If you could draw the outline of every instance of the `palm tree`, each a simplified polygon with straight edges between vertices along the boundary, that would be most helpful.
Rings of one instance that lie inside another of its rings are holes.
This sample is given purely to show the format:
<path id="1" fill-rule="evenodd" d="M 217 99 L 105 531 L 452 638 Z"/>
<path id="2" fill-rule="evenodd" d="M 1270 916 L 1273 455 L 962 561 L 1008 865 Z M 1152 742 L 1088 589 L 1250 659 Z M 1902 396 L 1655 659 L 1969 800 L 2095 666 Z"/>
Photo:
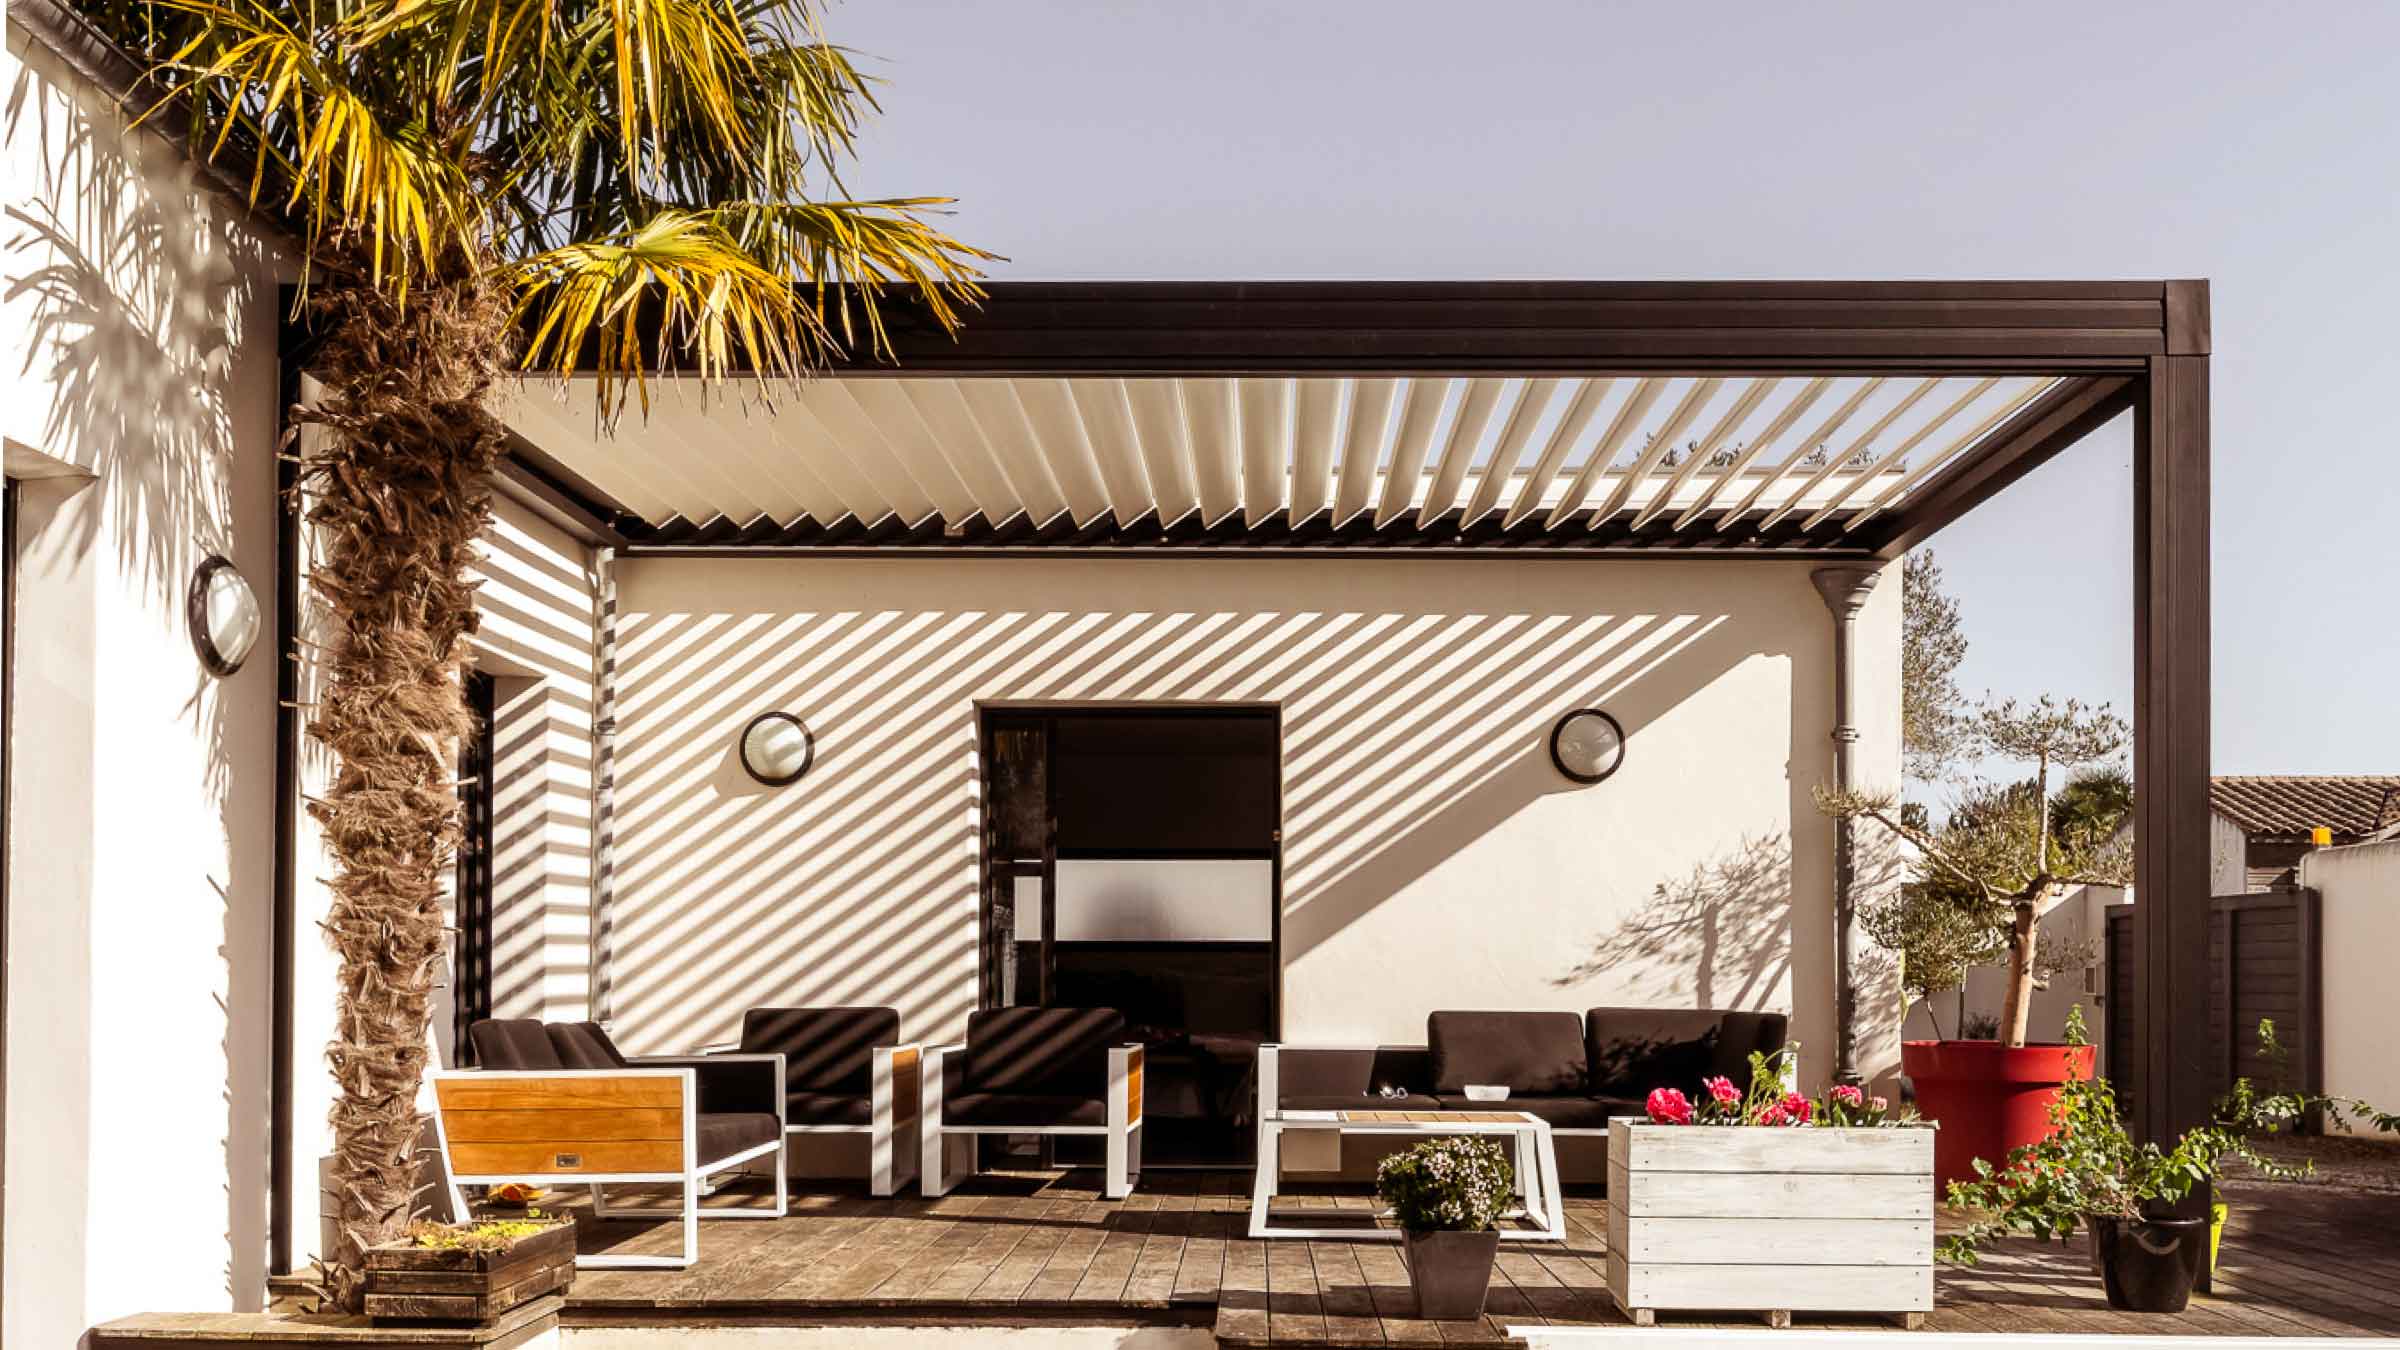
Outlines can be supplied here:
<path id="1" fill-rule="evenodd" d="M 299 467 L 302 508 L 322 547 L 310 580 L 331 621 L 308 733 L 335 757 L 332 785 L 309 808 L 322 823 L 334 870 L 327 934 L 338 955 L 334 1187 L 337 1241 L 323 1263 L 327 1295 L 355 1309 L 363 1248 L 398 1237 L 412 1217 L 412 1160 L 431 991 L 444 950 L 442 898 L 460 826 L 452 762 L 466 720 L 460 678 L 477 615 L 466 574 L 489 511 L 488 475 L 503 444 L 490 397 L 510 368 L 598 371 L 607 416 L 645 390 L 645 364 L 675 352 L 702 377 L 798 378 L 849 349 L 883 350 L 881 303 L 900 290 L 946 327 L 977 297 L 981 253 L 927 222 L 945 198 L 850 200 L 840 181 L 873 92 L 846 52 L 822 40 L 812 0 L 99 0 L 84 11 L 149 64 L 159 111 L 181 118 L 197 155 L 242 161 L 254 203 L 283 213 L 302 243 L 303 304 L 321 345 L 311 367 L 325 392 L 296 419 L 319 430 Z"/>

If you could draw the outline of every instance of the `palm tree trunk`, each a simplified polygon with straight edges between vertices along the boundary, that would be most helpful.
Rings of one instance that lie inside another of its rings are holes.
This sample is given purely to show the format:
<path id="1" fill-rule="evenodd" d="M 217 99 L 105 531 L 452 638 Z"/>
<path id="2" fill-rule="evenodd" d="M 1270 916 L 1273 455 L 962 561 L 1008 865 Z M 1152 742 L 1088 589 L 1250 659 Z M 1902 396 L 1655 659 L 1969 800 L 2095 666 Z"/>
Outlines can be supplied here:
<path id="1" fill-rule="evenodd" d="M 503 441 L 486 401 L 505 358 L 510 319 L 505 301 L 473 283 L 422 286 L 400 300 L 336 282 L 316 302 L 325 344 L 311 370 L 326 384 L 326 397 L 297 417 L 325 433 L 303 460 L 300 488 L 320 555 L 310 579 L 325 612 L 327 635 L 310 735 L 335 758 L 333 782 L 309 808 L 321 825 L 333 870 L 326 934 L 339 959 L 335 1037 L 326 1054 L 339 1091 L 332 1111 L 334 1244 L 324 1261 L 325 1293 L 339 1307 L 358 1310 L 364 1248 L 400 1238 L 414 1214 L 419 1123 L 417 1097 L 426 1065 L 431 994 L 446 952 L 444 898 L 460 830 L 454 747 L 469 725 L 459 678 L 477 618 L 467 572 L 489 513 L 488 476 Z"/>

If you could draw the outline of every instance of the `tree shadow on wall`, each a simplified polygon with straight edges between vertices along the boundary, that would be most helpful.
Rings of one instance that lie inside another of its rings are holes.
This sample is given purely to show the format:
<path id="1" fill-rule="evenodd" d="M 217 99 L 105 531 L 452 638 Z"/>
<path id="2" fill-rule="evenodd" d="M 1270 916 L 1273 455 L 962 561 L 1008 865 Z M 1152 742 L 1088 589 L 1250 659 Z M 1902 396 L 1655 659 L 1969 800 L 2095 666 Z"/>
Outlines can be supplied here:
<path id="1" fill-rule="evenodd" d="M 1627 968 L 1639 996 L 1683 1000 L 1698 1008 L 1754 1009 L 1778 1002 L 1791 961 L 1792 854 L 1788 835 L 1778 832 L 1745 840 L 1732 850 L 1694 866 L 1688 873 L 1656 884 L 1650 897 L 1597 939 L 1586 958 L 1551 980 L 1553 987 L 1569 988 L 1606 975 L 1624 981 Z"/>

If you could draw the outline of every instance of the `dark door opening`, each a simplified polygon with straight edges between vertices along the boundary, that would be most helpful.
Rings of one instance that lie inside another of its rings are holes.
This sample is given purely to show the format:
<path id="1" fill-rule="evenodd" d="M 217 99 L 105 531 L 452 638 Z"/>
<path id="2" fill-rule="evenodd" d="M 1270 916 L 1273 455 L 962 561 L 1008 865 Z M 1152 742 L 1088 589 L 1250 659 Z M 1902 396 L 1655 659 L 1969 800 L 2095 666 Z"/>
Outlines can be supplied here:
<path id="1" fill-rule="evenodd" d="M 983 721 L 987 811 L 981 990 L 983 1005 L 1099 1006 L 1118 1009 L 1146 1050 L 1144 1164 L 1215 1165 L 1248 1161 L 1254 1142 L 1247 1124 L 1257 1047 L 1280 1030 L 1280 718 L 1273 708 L 1136 708 L 985 711 Z M 1079 1163 L 1084 1139 L 1058 1142 L 1058 1160 Z"/>
<path id="2" fill-rule="evenodd" d="M 471 670 L 464 675 L 464 693 L 474 726 L 460 744 L 458 785 L 462 810 L 462 836 L 455 861 L 454 916 L 457 931 L 453 968 L 453 1059 L 462 1068 L 475 1062 L 468 1030 L 474 1023 L 492 1016 L 494 927 L 494 776 L 496 683 L 492 675 Z"/>

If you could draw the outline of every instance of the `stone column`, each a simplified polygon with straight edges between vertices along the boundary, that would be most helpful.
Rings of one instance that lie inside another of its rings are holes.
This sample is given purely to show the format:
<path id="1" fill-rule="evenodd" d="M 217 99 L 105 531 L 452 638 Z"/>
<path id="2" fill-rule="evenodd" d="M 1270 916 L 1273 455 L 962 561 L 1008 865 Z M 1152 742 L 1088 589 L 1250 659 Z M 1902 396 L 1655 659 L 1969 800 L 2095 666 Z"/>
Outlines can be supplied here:
<path id="1" fill-rule="evenodd" d="M 1834 620 L 1834 698 L 1835 788 L 1845 793 L 1856 789 L 1854 747 L 1859 738 L 1854 668 L 1856 620 L 1881 576 L 1880 566 L 1840 565 L 1815 569 L 1810 575 Z M 1857 974 L 1862 948 L 1857 923 L 1856 820 L 1846 817 L 1837 820 L 1834 922 L 1836 1033 L 1833 1076 L 1836 1083 L 1857 1084 L 1863 1080 L 1858 1065 L 1858 1007 Z"/>

